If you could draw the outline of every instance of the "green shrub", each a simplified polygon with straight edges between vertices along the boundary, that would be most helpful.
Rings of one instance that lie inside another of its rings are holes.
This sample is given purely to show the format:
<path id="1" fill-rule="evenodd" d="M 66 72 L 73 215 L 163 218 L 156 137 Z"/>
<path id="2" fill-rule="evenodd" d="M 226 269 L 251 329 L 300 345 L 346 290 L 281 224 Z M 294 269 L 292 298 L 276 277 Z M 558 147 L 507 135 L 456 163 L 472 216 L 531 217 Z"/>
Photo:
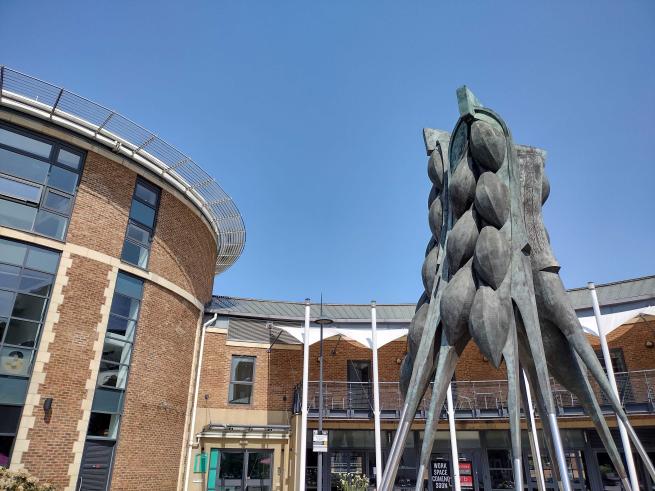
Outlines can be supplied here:
<path id="1" fill-rule="evenodd" d="M 15 491 L 55 491 L 54 486 L 44 482 L 40 482 L 37 478 L 31 475 L 25 470 L 11 471 L 3 467 L 0 467 L 0 490 Z"/>
<path id="2" fill-rule="evenodd" d="M 369 480 L 367 476 L 354 473 L 339 473 L 338 478 L 339 488 L 344 491 L 366 491 L 369 484 Z"/>

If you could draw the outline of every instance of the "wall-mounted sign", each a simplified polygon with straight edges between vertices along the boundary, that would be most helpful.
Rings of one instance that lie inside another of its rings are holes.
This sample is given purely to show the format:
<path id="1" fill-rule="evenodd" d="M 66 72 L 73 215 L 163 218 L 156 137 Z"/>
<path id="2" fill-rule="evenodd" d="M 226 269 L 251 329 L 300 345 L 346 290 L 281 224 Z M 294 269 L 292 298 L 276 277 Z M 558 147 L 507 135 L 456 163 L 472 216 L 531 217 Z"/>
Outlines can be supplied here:
<path id="1" fill-rule="evenodd" d="M 452 489 L 452 477 L 450 471 L 449 461 L 442 458 L 431 459 L 430 476 L 433 489 Z"/>
<path id="2" fill-rule="evenodd" d="M 459 467 L 460 481 L 461 489 L 473 489 L 474 485 L 472 469 L 472 461 L 465 459 L 459 459 Z"/>
<path id="3" fill-rule="evenodd" d="M 313 452 L 327 452 L 328 446 L 328 432 L 324 430 L 322 431 L 317 430 L 313 430 Z"/>

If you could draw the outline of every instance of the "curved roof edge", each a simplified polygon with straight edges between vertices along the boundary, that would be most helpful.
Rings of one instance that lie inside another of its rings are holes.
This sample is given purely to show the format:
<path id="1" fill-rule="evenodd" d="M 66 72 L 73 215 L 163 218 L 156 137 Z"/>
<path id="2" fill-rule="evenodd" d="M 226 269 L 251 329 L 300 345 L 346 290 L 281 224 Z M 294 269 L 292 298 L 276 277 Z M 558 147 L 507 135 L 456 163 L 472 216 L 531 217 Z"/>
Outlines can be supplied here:
<path id="1" fill-rule="evenodd" d="M 245 246 L 246 234 L 243 219 L 234 202 L 213 178 L 203 170 L 190 158 L 149 131 L 116 112 L 62 88 L 0 65 L 0 105 L 46 120 L 98 142 L 109 148 L 116 153 L 123 155 L 157 175 L 184 195 L 205 217 L 211 225 L 217 240 L 217 257 L 215 275 L 225 271 L 239 258 Z"/>
<path id="2" fill-rule="evenodd" d="M 304 302 L 269 300 L 223 296 L 213 296 L 205 312 L 231 316 L 299 321 L 304 319 Z M 649 300 L 655 301 L 655 275 L 595 285 L 601 307 L 628 305 Z M 329 304 L 323 303 L 323 315 L 341 322 L 363 322 L 370 320 L 370 304 Z M 383 304 L 377 303 L 377 319 L 383 322 L 410 322 L 416 308 L 414 303 Z M 586 287 L 566 290 L 575 311 L 582 311 L 591 308 L 591 299 Z M 311 318 L 318 316 L 320 306 L 313 302 L 311 308 Z"/>

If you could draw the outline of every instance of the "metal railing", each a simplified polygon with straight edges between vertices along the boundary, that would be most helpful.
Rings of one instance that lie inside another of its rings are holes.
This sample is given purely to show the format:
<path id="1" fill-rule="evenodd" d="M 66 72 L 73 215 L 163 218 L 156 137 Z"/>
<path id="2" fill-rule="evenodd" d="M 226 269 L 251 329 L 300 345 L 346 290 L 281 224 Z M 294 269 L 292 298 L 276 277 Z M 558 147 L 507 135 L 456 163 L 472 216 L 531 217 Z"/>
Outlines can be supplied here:
<path id="1" fill-rule="evenodd" d="M 225 271 L 239 258 L 245 246 L 246 234 L 242 217 L 233 201 L 214 179 L 197 165 L 193 160 L 151 132 L 116 112 L 62 88 L 0 65 L 0 105 L 8 107 L 50 121 L 101 143 L 117 153 L 127 156 L 140 165 L 157 174 L 187 197 L 211 223 L 217 238 L 218 255 L 215 270 L 216 274 Z"/>
<path id="2" fill-rule="evenodd" d="M 506 380 L 492 380 L 490 381 L 457 381 L 452 383 L 453 401 L 457 419 L 491 419 L 507 417 L 507 397 L 508 389 Z M 373 393 L 372 383 L 331 381 L 325 381 L 323 385 L 324 414 L 325 418 L 350 419 L 367 419 L 372 417 Z M 655 370 L 643 370 L 619 373 L 616 376 L 620 399 L 627 412 L 634 413 L 655 413 Z M 379 384 L 381 418 L 398 419 L 403 401 L 398 382 L 384 382 Z M 551 380 L 554 397 L 560 416 L 582 416 L 584 412 L 576 396 Z M 319 382 L 310 381 L 308 389 L 308 408 L 310 417 L 317 417 L 319 404 Z M 431 391 L 429 388 L 419 407 L 417 414 L 417 418 L 425 418 L 430 404 Z M 592 382 L 598 400 L 604 410 L 610 411 L 606 398 L 597 386 Z M 298 412 L 301 393 L 299 385 L 295 399 L 294 410 Z"/>

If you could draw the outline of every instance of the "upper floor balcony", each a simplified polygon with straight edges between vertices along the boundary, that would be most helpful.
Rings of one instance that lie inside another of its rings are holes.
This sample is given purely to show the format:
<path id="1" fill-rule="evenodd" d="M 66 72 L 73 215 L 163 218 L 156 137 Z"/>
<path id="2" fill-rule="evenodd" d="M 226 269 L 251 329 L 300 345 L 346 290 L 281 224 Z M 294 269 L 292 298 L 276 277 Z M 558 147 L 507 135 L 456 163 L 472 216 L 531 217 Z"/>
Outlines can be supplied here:
<path id="1" fill-rule="evenodd" d="M 508 385 L 506 380 L 487 380 L 483 381 L 452 381 L 452 388 L 455 417 L 462 420 L 501 419 L 508 417 L 507 403 Z M 368 382 L 323 381 L 323 416 L 327 419 L 372 419 L 373 405 L 373 384 Z M 655 414 L 655 369 L 615 373 L 621 402 L 628 413 L 647 413 Z M 403 403 L 403 399 L 398 382 L 383 382 L 379 384 L 381 418 L 389 420 L 398 419 Z M 551 386 L 557 408 L 560 416 L 584 416 L 584 411 L 576 396 L 551 379 Z M 310 418 L 317 418 L 319 411 L 319 382 L 310 380 L 308 394 L 308 414 Z M 429 388 L 417 411 L 416 419 L 425 419 L 430 404 L 431 392 Z M 603 410 L 612 412 L 607 400 L 596 385 L 592 382 L 596 396 Z M 293 409 L 295 413 L 300 413 L 302 385 L 298 385 L 294 394 Z M 445 405 L 443 411 L 445 416 Z"/>

